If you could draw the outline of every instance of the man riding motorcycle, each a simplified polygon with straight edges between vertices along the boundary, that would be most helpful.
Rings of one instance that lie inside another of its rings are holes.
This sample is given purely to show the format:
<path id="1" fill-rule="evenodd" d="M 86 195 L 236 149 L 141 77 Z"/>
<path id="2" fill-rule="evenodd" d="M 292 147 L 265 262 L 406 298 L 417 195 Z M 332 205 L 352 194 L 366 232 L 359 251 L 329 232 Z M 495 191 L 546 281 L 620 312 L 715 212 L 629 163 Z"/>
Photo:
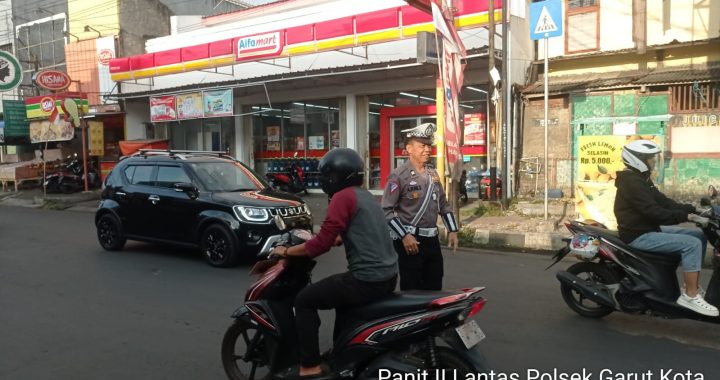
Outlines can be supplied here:
<path id="1" fill-rule="evenodd" d="M 294 256 L 306 256 L 315 257 L 328 251 L 334 245 L 345 244 L 348 263 L 348 272 L 334 275 L 307 286 L 298 294 L 295 303 L 295 314 L 301 363 L 300 369 L 291 367 L 276 377 L 287 379 L 302 379 L 322 377 L 318 340 L 320 321 L 317 311 L 367 303 L 392 293 L 395 289 L 398 269 L 397 258 L 388 234 L 383 211 L 371 193 L 361 187 L 364 175 L 364 164 L 361 157 L 352 149 L 338 148 L 330 151 L 319 162 L 322 190 L 331 197 L 326 218 L 316 236 L 302 244 L 290 247 L 276 247 L 271 254 L 283 257 Z"/>
<path id="2" fill-rule="evenodd" d="M 672 226 L 689 221 L 707 225 L 708 219 L 695 214 L 695 207 L 688 204 L 680 204 L 663 195 L 653 183 L 650 174 L 655 165 L 660 149 L 656 143 L 648 140 L 636 140 L 625 146 L 622 152 L 622 158 L 627 169 L 617 173 L 615 184 L 617 190 L 614 207 L 614 212 L 617 220 L 619 236 L 624 242 L 637 249 L 655 253 L 672 255 L 681 254 L 682 258 L 681 263 L 684 273 L 684 285 L 680 296 L 677 300 L 678 304 L 703 315 L 719 316 L 718 309 L 704 300 L 703 292 L 699 285 L 699 275 L 707 241 L 702 231 L 698 229 L 689 229 Z"/>

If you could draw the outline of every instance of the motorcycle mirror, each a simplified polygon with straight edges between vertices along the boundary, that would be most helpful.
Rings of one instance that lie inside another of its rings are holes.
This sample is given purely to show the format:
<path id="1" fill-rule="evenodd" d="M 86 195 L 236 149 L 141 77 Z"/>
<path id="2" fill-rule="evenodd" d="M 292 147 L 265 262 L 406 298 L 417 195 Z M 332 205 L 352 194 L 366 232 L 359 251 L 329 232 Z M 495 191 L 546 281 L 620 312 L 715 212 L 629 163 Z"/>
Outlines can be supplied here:
<path id="1" fill-rule="evenodd" d="M 713 206 L 712 205 L 711 199 L 707 197 L 703 197 L 700 202 L 701 206 L 709 207 Z"/>
<path id="2" fill-rule="evenodd" d="M 709 197 L 713 199 L 717 197 L 718 196 L 718 192 L 716 188 L 712 185 L 709 185 L 708 189 L 708 193 Z"/>
<path id="3" fill-rule="evenodd" d="M 274 222 L 276 226 L 279 230 L 283 231 L 286 229 L 286 225 L 283 218 L 279 215 L 275 215 L 274 220 Z"/>

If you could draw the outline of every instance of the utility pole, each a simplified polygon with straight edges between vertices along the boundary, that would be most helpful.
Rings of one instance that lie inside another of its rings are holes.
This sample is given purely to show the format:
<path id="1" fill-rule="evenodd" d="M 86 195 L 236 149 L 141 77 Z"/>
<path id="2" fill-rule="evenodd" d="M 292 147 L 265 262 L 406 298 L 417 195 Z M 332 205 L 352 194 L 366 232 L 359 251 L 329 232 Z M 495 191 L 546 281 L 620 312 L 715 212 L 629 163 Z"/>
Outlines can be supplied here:
<path id="1" fill-rule="evenodd" d="M 511 125 L 511 93 L 510 70 L 510 19 L 508 1 L 503 1 L 502 8 L 502 15 L 503 19 L 502 28 L 502 50 L 503 54 L 502 61 L 502 69 L 503 74 L 502 79 L 502 92 L 503 96 L 502 123 L 503 148 L 502 159 L 503 174 L 502 199 L 505 205 L 509 205 L 509 199 L 511 195 L 510 181 L 511 177 L 510 173 L 511 165 L 511 136 L 510 131 Z"/>
<path id="2" fill-rule="evenodd" d="M 488 130 L 486 134 L 487 140 L 486 148 L 487 146 L 487 167 L 490 177 L 490 189 L 489 200 L 496 200 L 496 169 L 492 158 L 493 154 L 492 147 L 492 142 L 490 126 L 490 115 L 494 115 L 494 107 L 492 99 L 488 103 L 486 122 Z M 489 18 L 489 29 L 488 52 L 489 56 L 488 61 L 488 77 L 490 78 L 489 72 L 495 68 L 495 42 L 494 44 L 495 34 L 494 5 L 494 0 L 489 0 L 488 6 Z M 495 90 L 495 86 L 491 79 L 488 80 L 488 98 L 491 99 L 493 95 Z M 495 119 L 496 127 L 493 129 L 497 132 L 497 122 Z M 480 194 L 480 198 L 482 198 L 482 194 Z"/>

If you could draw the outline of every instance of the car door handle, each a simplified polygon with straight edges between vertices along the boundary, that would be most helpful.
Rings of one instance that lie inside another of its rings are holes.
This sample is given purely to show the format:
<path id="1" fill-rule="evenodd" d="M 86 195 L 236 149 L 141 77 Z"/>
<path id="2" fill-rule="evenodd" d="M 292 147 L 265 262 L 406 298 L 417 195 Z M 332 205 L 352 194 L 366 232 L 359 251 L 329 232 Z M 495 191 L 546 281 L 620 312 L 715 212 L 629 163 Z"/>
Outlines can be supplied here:
<path id="1" fill-rule="evenodd" d="M 124 192 L 116 192 L 115 194 L 119 196 L 125 196 L 128 195 Z"/>
<path id="2" fill-rule="evenodd" d="M 160 201 L 160 197 L 156 195 L 150 195 L 148 198 L 148 199 L 153 205 L 158 204 L 156 203 Z"/>

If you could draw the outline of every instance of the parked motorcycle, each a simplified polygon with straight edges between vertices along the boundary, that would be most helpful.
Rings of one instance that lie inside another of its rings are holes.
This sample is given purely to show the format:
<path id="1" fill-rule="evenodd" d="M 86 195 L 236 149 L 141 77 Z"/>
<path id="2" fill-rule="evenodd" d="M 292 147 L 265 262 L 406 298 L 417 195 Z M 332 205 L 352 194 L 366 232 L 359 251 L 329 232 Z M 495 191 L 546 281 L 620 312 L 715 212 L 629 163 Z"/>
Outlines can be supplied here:
<path id="1" fill-rule="evenodd" d="M 720 323 L 720 317 L 704 316 L 676 303 L 680 293 L 676 271 L 680 261 L 680 255 L 671 256 L 637 250 L 624 243 L 616 233 L 599 224 L 573 221 L 565 225 L 573 235 L 573 239 L 566 239 L 568 246 L 561 249 L 553 256 L 554 261 L 548 268 L 553 266 L 569 254 L 577 255 L 583 261 L 570 266 L 566 271 L 560 271 L 555 275 L 561 284 L 561 293 L 564 300 L 570 308 L 581 316 L 593 318 L 601 318 L 615 311 L 636 314 L 646 314 L 668 318 L 686 318 L 705 322 Z M 701 213 L 711 221 L 702 229 L 714 249 L 712 263 L 713 273 L 705 297 L 706 301 L 716 307 L 720 306 L 720 218 L 713 210 L 710 198 L 702 198 L 701 205 L 708 208 Z M 717 192 L 711 185 L 710 192 L 711 197 L 717 197 Z"/>
<path id="2" fill-rule="evenodd" d="M 309 193 L 305 184 L 304 169 L 294 161 L 287 169 L 287 172 L 279 173 L 268 173 L 266 176 L 274 189 L 295 194 L 303 192 L 307 195 Z"/>
<path id="3" fill-rule="evenodd" d="M 459 373 L 483 373 L 490 371 L 478 344 L 485 336 L 472 317 L 484 307 L 487 300 L 478 295 L 483 287 L 453 291 L 395 293 L 373 303 L 351 308 L 337 310 L 334 334 L 334 347 L 323 355 L 323 362 L 328 363 L 329 377 L 335 379 L 345 378 L 362 379 L 378 378 L 379 371 L 419 374 L 418 370 L 429 370 L 431 375 L 454 369 Z M 310 231 L 287 228 L 281 217 L 277 216 L 275 222 L 282 234 L 269 237 L 259 255 L 267 258 L 254 266 L 251 273 L 260 275 L 247 291 L 244 304 L 231 315 L 235 322 L 226 330 L 222 345 L 222 362 L 228 378 L 232 380 L 270 379 L 283 369 L 299 363 L 293 308 L 295 297 L 308 284 L 315 261 L 306 257 L 279 258 L 269 255 L 273 248 L 278 245 L 291 246 L 300 244 L 311 238 Z"/>
<path id="4" fill-rule="evenodd" d="M 83 190 L 85 185 L 85 181 L 83 163 L 78 157 L 77 152 L 72 155 L 67 156 L 66 161 L 60 170 L 54 173 L 45 175 L 44 184 L 46 191 L 51 192 L 71 193 Z M 100 186 L 100 177 L 94 165 L 88 163 L 88 187 L 92 189 Z"/>

